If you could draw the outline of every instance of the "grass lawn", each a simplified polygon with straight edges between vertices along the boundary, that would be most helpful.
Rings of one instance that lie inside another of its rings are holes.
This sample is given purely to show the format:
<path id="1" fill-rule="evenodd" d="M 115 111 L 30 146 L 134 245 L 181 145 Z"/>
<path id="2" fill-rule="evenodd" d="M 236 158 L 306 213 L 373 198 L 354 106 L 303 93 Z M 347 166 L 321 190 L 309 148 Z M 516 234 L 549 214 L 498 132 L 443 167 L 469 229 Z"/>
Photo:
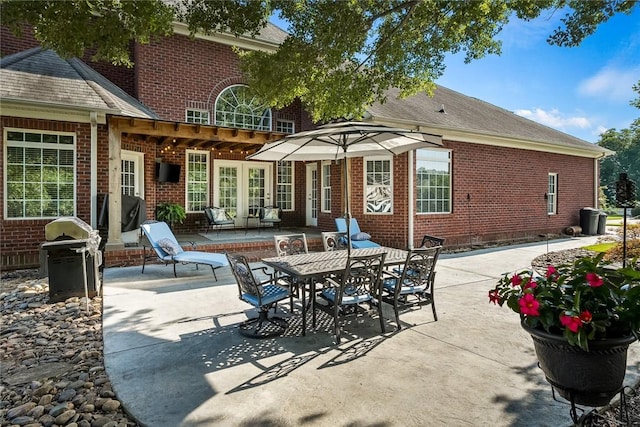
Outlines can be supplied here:
<path id="1" fill-rule="evenodd" d="M 604 242 L 606 243 L 602 243 L 586 246 L 585 245 L 584 249 L 597 252 L 605 252 L 618 244 L 615 242 Z"/>

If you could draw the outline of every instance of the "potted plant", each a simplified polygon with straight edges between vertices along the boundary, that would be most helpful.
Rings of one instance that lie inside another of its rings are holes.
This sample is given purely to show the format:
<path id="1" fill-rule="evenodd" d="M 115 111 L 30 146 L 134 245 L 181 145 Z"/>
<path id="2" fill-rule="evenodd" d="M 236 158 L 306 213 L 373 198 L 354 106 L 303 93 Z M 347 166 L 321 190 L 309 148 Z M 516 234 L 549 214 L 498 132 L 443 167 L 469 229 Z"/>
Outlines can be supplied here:
<path id="1" fill-rule="evenodd" d="M 522 327 L 532 336 L 537 357 L 548 382 L 566 399 L 574 403 L 590 406 L 605 406 L 621 389 L 626 369 L 626 355 L 629 344 L 636 340 L 640 331 L 640 272 L 632 268 L 614 268 L 602 261 L 604 252 L 597 256 L 581 258 L 572 263 L 556 267 L 549 265 L 543 275 L 528 269 L 514 274 L 505 274 L 489 292 L 489 301 L 501 306 L 505 305 L 520 315 Z"/>
<path id="2" fill-rule="evenodd" d="M 186 217 L 186 212 L 183 206 L 177 203 L 170 202 L 166 202 L 157 205 L 156 210 L 156 219 L 159 221 L 163 221 L 167 223 L 172 230 L 174 225 L 174 223 L 180 223 L 181 225 Z"/>

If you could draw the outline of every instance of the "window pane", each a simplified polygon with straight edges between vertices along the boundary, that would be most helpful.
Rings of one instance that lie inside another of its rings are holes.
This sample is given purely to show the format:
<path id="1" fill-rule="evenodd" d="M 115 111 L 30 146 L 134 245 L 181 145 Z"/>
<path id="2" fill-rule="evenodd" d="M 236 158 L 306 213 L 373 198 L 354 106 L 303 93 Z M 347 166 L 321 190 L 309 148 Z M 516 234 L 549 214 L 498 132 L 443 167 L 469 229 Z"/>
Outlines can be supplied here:
<path id="1" fill-rule="evenodd" d="M 260 101 L 255 97 L 249 94 L 248 86 L 237 85 L 229 87 L 222 92 L 216 101 L 215 110 L 215 124 L 221 126 L 261 130 L 271 130 L 271 111 L 266 104 Z"/>
<path id="2" fill-rule="evenodd" d="M 392 193 L 391 166 L 391 160 L 366 160 L 366 186 L 365 190 L 366 210 L 367 213 L 392 213 L 392 206 L 393 202 Z"/>
<path id="3" fill-rule="evenodd" d="M 276 204 L 284 210 L 293 210 L 293 162 L 289 161 L 280 161 L 277 166 L 277 181 Z"/>
<path id="4" fill-rule="evenodd" d="M 209 162 L 209 153 L 198 151 L 196 152 L 187 152 L 187 171 L 186 175 L 187 183 L 187 210 L 191 212 L 201 211 L 208 205 L 209 195 L 208 189 L 209 187 L 208 166 Z"/>
<path id="5" fill-rule="evenodd" d="M 12 218 L 25 218 L 56 217 L 66 215 L 75 215 L 75 155 L 75 136 L 33 131 L 23 132 L 7 132 L 7 148 L 6 152 L 7 176 L 7 217 Z"/>
<path id="6" fill-rule="evenodd" d="M 451 180 L 451 152 L 443 150 L 432 150 L 424 149 L 422 150 L 417 150 L 416 161 L 416 208 L 418 213 L 449 213 L 451 208 L 451 188 L 450 184 Z"/>

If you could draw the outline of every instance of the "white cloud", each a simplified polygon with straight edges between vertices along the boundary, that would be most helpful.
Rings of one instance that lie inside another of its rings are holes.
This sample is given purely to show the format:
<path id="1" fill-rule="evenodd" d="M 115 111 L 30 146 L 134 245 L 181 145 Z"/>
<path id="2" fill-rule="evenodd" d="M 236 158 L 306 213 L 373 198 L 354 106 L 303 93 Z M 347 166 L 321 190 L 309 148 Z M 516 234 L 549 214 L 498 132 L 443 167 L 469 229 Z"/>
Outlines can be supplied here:
<path id="1" fill-rule="evenodd" d="M 613 68 L 604 68 L 599 71 L 593 76 L 581 82 L 578 87 L 578 91 L 581 95 L 593 97 L 598 97 L 617 102 L 628 102 L 636 97 L 631 87 L 638 82 L 640 74 L 640 66 L 626 70 L 622 70 Z"/>
<path id="2" fill-rule="evenodd" d="M 581 116 L 564 116 L 559 110 L 555 109 L 547 111 L 540 108 L 535 108 L 534 110 L 520 109 L 515 111 L 516 114 L 521 116 L 551 127 L 562 130 L 575 129 L 587 129 L 591 127 L 591 124 L 588 118 Z"/>

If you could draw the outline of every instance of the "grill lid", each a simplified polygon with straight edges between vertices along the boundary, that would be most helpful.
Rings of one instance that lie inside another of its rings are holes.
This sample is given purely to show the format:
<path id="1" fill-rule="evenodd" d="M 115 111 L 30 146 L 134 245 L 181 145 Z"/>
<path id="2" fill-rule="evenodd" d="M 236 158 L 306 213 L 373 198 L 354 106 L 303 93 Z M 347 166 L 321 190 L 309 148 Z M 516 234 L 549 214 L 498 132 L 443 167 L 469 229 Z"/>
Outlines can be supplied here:
<path id="1" fill-rule="evenodd" d="M 95 239 L 95 233 L 91 226 L 82 220 L 76 217 L 61 217 L 45 225 L 45 238 L 47 241 L 51 241 L 62 238 L 71 239 Z"/>

